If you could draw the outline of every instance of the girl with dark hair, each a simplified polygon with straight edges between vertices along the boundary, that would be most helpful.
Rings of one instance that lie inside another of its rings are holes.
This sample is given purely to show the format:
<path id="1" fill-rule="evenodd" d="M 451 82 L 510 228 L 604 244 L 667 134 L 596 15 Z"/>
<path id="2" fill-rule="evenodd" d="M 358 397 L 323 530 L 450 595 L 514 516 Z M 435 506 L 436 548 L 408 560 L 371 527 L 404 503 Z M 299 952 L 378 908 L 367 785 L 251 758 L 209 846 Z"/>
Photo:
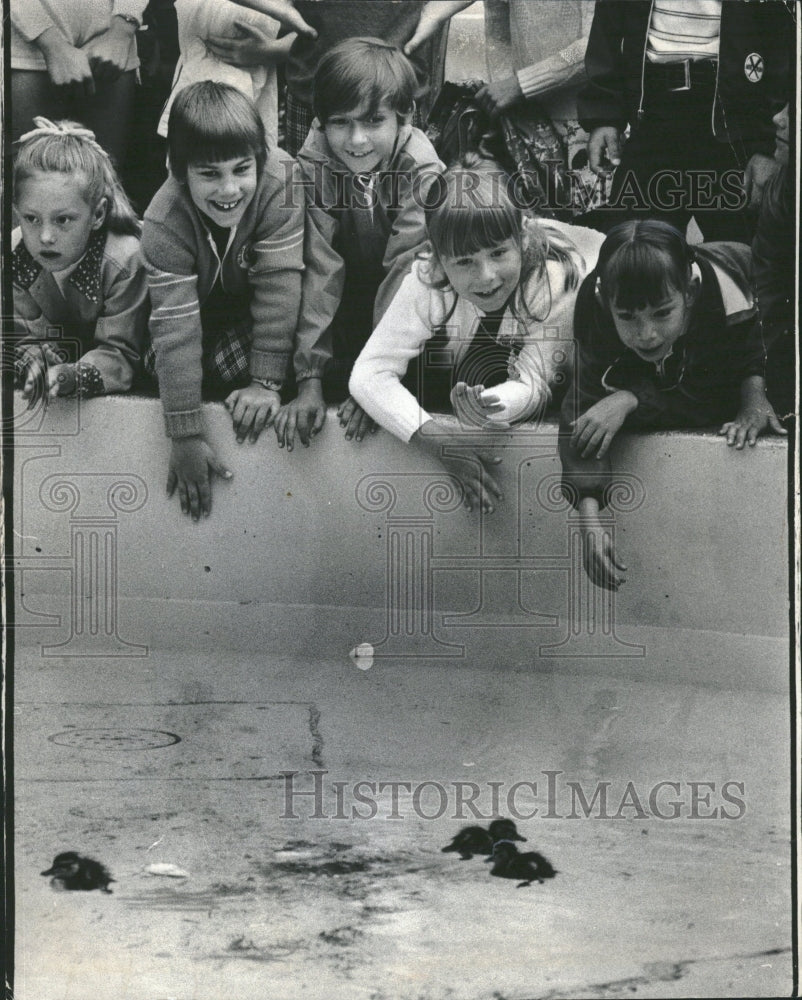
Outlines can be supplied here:
<path id="1" fill-rule="evenodd" d="M 585 567 L 593 583 L 614 590 L 625 580 L 625 571 L 602 528 L 598 517 L 612 483 L 608 451 L 619 429 L 662 429 L 720 425 L 719 433 L 736 449 L 754 445 L 759 434 L 769 429 L 785 434 L 765 393 L 765 351 L 751 285 L 749 248 L 738 243 L 711 243 L 690 247 L 680 232 L 661 220 L 623 222 L 612 229 L 603 243 L 595 271 L 586 278 L 578 294 L 574 322 L 577 346 L 574 385 L 565 398 L 560 446 L 565 494 L 582 515 Z"/>

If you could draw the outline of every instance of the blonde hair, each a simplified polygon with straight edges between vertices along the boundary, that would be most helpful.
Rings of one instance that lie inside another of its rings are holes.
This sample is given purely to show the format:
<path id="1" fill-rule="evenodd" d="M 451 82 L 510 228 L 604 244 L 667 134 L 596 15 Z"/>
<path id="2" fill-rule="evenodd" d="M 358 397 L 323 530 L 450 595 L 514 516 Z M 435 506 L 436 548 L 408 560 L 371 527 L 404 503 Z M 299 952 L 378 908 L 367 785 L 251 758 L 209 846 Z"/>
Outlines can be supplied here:
<path id="1" fill-rule="evenodd" d="M 13 169 L 13 183 L 15 198 L 21 184 L 36 172 L 53 172 L 68 175 L 82 175 L 85 182 L 84 198 L 94 210 L 104 197 L 107 203 L 104 227 L 115 234 L 140 236 L 141 224 L 121 184 L 109 155 L 97 142 L 93 132 L 78 123 L 67 120 L 52 122 L 42 117 L 34 117 L 36 128 L 21 137 Z"/>

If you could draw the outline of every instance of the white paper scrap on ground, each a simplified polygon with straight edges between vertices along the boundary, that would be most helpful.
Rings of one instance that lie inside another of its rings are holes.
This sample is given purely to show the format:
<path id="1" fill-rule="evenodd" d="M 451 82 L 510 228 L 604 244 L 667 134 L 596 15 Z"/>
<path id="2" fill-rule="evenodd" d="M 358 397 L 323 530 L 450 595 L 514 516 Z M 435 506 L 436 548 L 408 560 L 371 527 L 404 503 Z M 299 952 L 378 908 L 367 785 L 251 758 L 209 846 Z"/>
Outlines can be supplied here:
<path id="1" fill-rule="evenodd" d="M 190 876 L 188 872 L 173 864 L 169 863 L 154 863 L 146 867 L 145 871 L 151 874 L 161 876 L 176 878 L 189 878 Z"/>

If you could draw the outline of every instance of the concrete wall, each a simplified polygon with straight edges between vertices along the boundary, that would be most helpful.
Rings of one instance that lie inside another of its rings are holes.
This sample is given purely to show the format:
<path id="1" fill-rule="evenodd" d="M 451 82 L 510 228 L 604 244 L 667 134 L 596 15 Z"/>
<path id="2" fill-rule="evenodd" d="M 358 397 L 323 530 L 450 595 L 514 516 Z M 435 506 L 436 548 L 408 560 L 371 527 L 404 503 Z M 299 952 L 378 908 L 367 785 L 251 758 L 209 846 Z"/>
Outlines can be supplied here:
<path id="1" fill-rule="evenodd" d="M 300 605 L 299 626 L 313 632 L 343 626 L 341 609 L 373 609 L 367 619 L 381 623 L 387 609 L 429 602 L 439 625 L 465 629 L 537 627 L 539 641 L 578 616 L 599 615 L 601 593 L 588 585 L 570 554 L 571 516 L 554 497 L 559 471 L 554 423 L 504 434 L 500 477 L 506 502 L 485 518 L 460 508 L 439 468 L 383 432 L 359 444 L 345 441 L 333 412 L 310 449 L 278 450 L 272 431 L 254 444 L 236 445 L 227 412 L 219 404 L 205 407 L 210 439 L 235 476 L 231 483 L 215 482 L 213 516 L 193 524 L 165 494 L 168 448 L 158 401 L 124 397 L 52 404 L 47 414 L 20 412 L 14 464 L 20 639 L 42 641 L 41 625 L 57 636 L 80 608 L 64 604 L 89 585 L 78 581 L 97 561 L 108 601 L 135 602 L 137 627 L 153 642 L 156 618 L 162 620 L 162 640 L 179 646 L 192 641 L 192 625 L 182 634 L 177 607 L 203 609 L 200 621 L 218 608 L 217 628 L 232 628 L 228 607 L 250 618 L 250 629 L 270 609 Z M 736 453 L 714 434 L 669 433 L 623 438 L 615 456 L 617 467 L 631 474 L 635 510 L 615 514 L 618 549 L 630 568 L 611 612 L 618 625 L 784 640 L 788 633 L 787 444 L 779 438 L 763 438 L 755 448 Z M 404 556 L 402 588 L 419 586 L 414 595 L 394 594 L 387 546 L 398 540 L 412 549 Z M 431 588 L 420 582 L 422 546 L 430 546 Z M 115 550 L 113 567 L 100 551 L 104 536 Z"/>

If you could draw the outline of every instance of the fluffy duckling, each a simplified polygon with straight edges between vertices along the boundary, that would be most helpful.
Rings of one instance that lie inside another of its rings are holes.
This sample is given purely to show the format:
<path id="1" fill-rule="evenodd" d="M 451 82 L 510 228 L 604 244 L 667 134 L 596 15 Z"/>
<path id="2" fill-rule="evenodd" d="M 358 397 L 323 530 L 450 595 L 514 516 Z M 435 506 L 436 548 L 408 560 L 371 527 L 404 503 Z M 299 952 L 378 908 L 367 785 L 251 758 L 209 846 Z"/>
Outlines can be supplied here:
<path id="1" fill-rule="evenodd" d="M 507 819 L 497 819 L 490 823 L 488 830 L 494 844 L 500 840 L 517 841 L 525 842 L 527 839 L 518 833 L 514 821 Z"/>
<path id="2" fill-rule="evenodd" d="M 531 885 L 534 880 L 542 884 L 546 878 L 552 878 L 558 873 L 546 858 L 538 852 L 519 853 L 514 843 L 506 840 L 499 840 L 494 845 L 492 855 L 486 860 L 493 865 L 490 875 L 498 877 L 519 880 L 518 888 Z"/>
<path id="3" fill-rule="evenodd" d="M 461 860 L 470 860 L 474 854 L 482 854 L 487 855 L 491 854 L 493 847 L 493 839 L 490 833 L 480 826 L 470 826 L 462 829 L 455 835 L 450 844 L 443 848 L 441 852 L 459 852 Z"/>
<path id="4" fill-rule="evenodd" d="M 98 889 L 106 893 L 113 892 L 108 887 L 109 883 L 115 881 L 103 864 L 90 858 L 81 856 L 75 852 L 64 852 L 56 856 L 50 869 L 40 873 L 44 876 L 51 876 L 51 887 L 61 890 L 78 890 L 87 891 Z"/>

